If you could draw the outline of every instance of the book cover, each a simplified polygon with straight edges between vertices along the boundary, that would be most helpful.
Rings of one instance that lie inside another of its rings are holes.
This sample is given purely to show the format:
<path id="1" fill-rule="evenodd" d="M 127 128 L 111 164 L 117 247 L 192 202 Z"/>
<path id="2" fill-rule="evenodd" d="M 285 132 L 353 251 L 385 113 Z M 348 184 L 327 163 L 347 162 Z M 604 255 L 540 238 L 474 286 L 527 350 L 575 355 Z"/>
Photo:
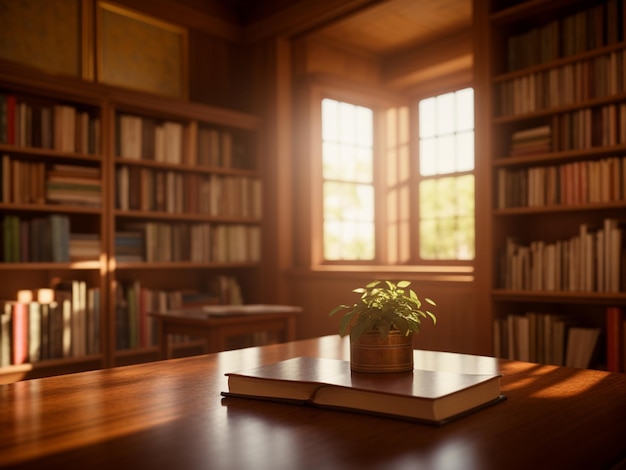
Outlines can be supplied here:
<path id="1" fill-rule="evenodd" d="M 19 302 L 15 302 L 13 305 L 12 316 L 12 364 L 16 365 L 23 364 L 28 362 L 28 304 Z"/>
<path id="2" fill-rule="evenodd" d="M 0 367 L 6 367 L 11 364 L 12 354 L 12 329 L 11 320 L 12 315 L 13 301 L 2 301 L 2 308 L 0 311 Z"/>
<path id="3" fill-rule="evenodd" d="M 227 373 L 229 390 L 221 393 L 226 397 L 241 397 L 315 406 L 326 408 L 379 415 L 440 425 L 504 399 L 500 392 L 500 373 L 473 374 L 445 371 L 415 369 L 408 373 L 370 374 L 351 371 L 349 361 L 308 357 L 297 357 L 291 359 L 247 370 Z"/>

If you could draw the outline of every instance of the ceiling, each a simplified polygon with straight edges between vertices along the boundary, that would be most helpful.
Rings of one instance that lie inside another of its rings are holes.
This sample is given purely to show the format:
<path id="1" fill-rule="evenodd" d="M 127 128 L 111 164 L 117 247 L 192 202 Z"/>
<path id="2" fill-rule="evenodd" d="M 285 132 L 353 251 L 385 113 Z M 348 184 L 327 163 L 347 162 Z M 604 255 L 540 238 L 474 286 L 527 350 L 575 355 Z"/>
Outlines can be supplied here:
<path id="1" fill-rule="evenodd" d="M 379 55 L 385 55 L 411 48 L 416 45 L 432 42 L 433 40 L 470 27 L 471 21 L 471 0 L 389 0 L 375 5 L 322 29 L 317 33 L 320 37 L 361 49 Z"/>
<path id="2" fill-rule="evenodd" d="M 381 56 L 397 53 L 469 28 L 471 24 L 472 0 L 263 0 L 220 0 L 222 6 L 229 9 L 238 18 L 241 25 L 249 30 L 259 30 L 259 25 L 273 23 L 274 29 L 283 25 L 287 32 L 299 34 L 308 34 Z"/>

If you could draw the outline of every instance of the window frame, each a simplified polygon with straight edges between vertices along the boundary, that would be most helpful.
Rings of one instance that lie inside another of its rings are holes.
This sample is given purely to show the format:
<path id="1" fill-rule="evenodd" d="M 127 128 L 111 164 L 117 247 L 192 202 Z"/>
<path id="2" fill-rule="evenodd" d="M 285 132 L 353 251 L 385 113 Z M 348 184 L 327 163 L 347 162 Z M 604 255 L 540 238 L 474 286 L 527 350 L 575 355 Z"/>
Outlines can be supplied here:
<path id="1" fill-rule="evenodd" d="M 356 84 L 349 87 L 346 82 L 320 77 L 305 81 L 301 89 L 300 101 L 303 130 L 293 150 L 308 155 L 309 164 L 296 169 L 296 179 L 298 183 L 296 202 L 298 207 L 307 209 L 296 215 L 296 261 L 299 266 L 305 266 L 314 271 L 360 271 L 366 268 L 372 271 L 385 272 L 429 273 L 455 276 L 473 274 L 475 260 L 420 260 L 419 254 L 419 203 L 409 204 L 412 245 L 410 258 L 404 263 L 388 263 L 384 248 L 387 244 L 386 219 L 381 220 L 386 198 L 379 195 L 381 182 L 387 176 L 381 156 L 384 149 L 383 127 L 384 109 L 405 106 L 409 108 L 410 136 L 410 201 L 417 201 L 419 186 L 419 132 L 417 116 L 419 99 L 473 86 L 463 74 L 463 81 L 450 82 L 411 91 L 404 94 L 388 93 L 377 88 Z M 375 201 L 375 260 L 323 260 L 323 194 L 321 120 L 321 103 L 324 98 L 347 102 L 356 105 L 372 108 L 374 112 L 374 186 L 376 194 Z"/>
<path id="2" fill-rule="evenodd" d="M 422 176 L 419 171 L 420 153 L 419 123 L 419 103 L 421 100 L 437 96 L 448 93 L 459 91 L 465 88 L 474 88 L 473 84 L 465 81 L 457 83 L 452 82 L 438 87 L 431 87 L 411 96 L 411 102 L 410 106 L 411 112 L 411 161 L 415 166 L 412 170 L 412 175 L 414 181 L 411 187 L 412 192 L 411 201 L 419 201 L 419 193 L 420 183 L 425 180 L 435 179 L 470 174 L 474 174 L 474 182 L 476 182 L 476 152 L 474 155 L 474 169 L 470 171 L 466 171 L 439 175 Z M 419 247 L 421 242 L 419 225 L 420 221 L 419 203 L 411 205 L 410 209 L 412 213 L 411 217 L 413 234 L 417 242 L 418 249 L 413 254 L 414 263 L 421 265 L 454 266 L 474 266 L 475 262 L 475 258 L 471 260 L 430 260 L 422 259 L 419 253 Z M 476 257 L 476 226 L 474 223 L 474 252 Z M 476 194 L 474 191 L 474 222 L 476 222 Z"/>

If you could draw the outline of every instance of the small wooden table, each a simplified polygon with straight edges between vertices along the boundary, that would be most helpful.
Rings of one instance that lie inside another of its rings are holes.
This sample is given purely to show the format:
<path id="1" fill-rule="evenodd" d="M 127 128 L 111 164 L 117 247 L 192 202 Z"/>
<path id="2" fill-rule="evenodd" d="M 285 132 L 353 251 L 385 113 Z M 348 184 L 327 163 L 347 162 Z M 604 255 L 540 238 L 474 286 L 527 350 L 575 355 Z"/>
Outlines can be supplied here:
<path id="1" fill-rule="evenodd" d="M 231 305 L 209 306 L 199 309 L 149 313 L 158 323 L 160 339 L 160 355 L 163 360 L 171 357 L 171 350 L 169 335 L 180 334 L 206 338 L 206 351 L 212 353 L 226 350 L 228 339 L 232 337 L 260 332 L 277 332 L 281 340 L 285 342 L 295 340 L 296 334 L 296 315 L 301 312 L 302 308 L 297 306 L 254 304 L 247 305 Z"/>

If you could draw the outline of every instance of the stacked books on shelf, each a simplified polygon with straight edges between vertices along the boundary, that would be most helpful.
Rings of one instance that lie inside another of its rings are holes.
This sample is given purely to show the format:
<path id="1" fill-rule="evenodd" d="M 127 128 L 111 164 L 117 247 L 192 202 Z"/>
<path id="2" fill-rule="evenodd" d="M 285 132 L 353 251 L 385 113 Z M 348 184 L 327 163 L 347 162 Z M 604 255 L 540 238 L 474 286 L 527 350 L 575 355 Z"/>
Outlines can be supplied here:
<path id="1" fill-rule="evenodd" d="M 622 38 L 623 31 L 621 24 L 624 12 L 624 6 L 621 0 L 609 0 L 584 10 L 562 16 L 560 19 L 549 22 L 542 26 L 509 36 L 507 43 L 508 70 L 513 71 L 552 61 L 562 57 L 566 57 L 618 43 Z"/>
<path id="2" fill-rule="evenodd" d="M 260 260 L 260 228 L 255 225 L 236 224 L 184 223 L 169 223 L 148 222 L 129 225 L 115 234 L 115 253 L 117 261 L 141 261 L 154 262 L 187 261 L 202 263 L 213 262 L 255 262 Z"/>
<path id="3" fill-rule="evenodd" d="M 574 63 L 526 74 L 499 82 L 497 92 L 499 99 L 497 112 L 499 116 L 516 116 L 552 108 L 571 105 L 589 100 L 604 98 L 622 93 L 626 90 L 626 78 L 619 81 L 614 78 L 618 74 L 608 73 L 601 73 L 595 74 L 596 70 L 616 70 L 624 62 L 626 51 L 621 50 L 610 52 L 603 56 L 595 57 Z"/>
<path id="4" fill-rule="evenodd" d="M 608 157 L 600 159 L 570 162 L 559 164 L 525 167 L 521 169 L 497 168 L 497 208 L 502 209 L 517 207 L 542 207 L 560 205 L 574 205 L 626 201 L 626 157 Z"/>
<path id="5" fill-rule="evenodd" d="M 101 349 L 100 340 L 100 290 L 96 287 L 88 287 L 85 281 L 59 281 L 51 288 L 20 291 L 16 300 L 4 301 L 0 319 L 0 366 L 16 365 L 26 363 L 32 363 L 52 359 L 78 357 L 99 353 Z"/>
<path id="6" fill-rule="evenodd" d="M 553 313 L 544 313 L 528 312 L 524 314 L 512 314 L 495 320 L 494 329 L 494 343 L 496 356 L 516 360 L 580 368 L 589 368 L 593 363 L 601 343 L 601 328 L 583 325 L 577 322 L 570 316 Z M 616 357 L 623 357 L 623 343 L 615 348 Z M 623 329 L 624 325 L 620 324 L 619 329 Z M 620 366 L 611 366 L 615 368 Z"/>
<path id="7" fill-rule="evenodd" d="M 515 290 L 590 292 L 619 292 L 625 290 L 626 277 L 624 273 L 626 254 L 623 245 L 622 228 L 618 220 L 606 218 L 601 227 L 592 227 L 587 224 L 580 224 L 578 233 L 569 239 L 548 243 L 540 240 L 521 245 L 514 237 L 509 237 L 501 265 L 501 287 Z"/>
<path id="8" fill-rule="evenodd" d="M 116 170 L 116 208 L 123 210 L 155 211 L 173 213 L 205 214 L 212 216 L 223 216 L 261 218 L 261 186 L 260 179 L 240 176 L 227 176 L 212 174 L 205 174 L 165 170 L 127 165 L 119 165 Z"/>
<path id="9" fill-rule="evenodd" d="M 511 141 L 511 147 L 510 156 L 521 156 L 545 153 L 552 151 L 552 130 L 550 126 L 545 125 L 541 126 L 517 131 L 512 134 Z"/>
<path id="10" fill-rule="evenodd" d="M 82 233 L 71 233 L 70 228 L 70 219 L 67 215 L 54 214 L 44 217 L 36 217 L 28 219 L 15 215 L 8 214 L 2 217 L 2 238 L 3 244 L 0 259 L 4 262 L 68 262 L 75 261 L 98 260 L 100 256 L 100 238 L 98 234 Z"/>
<path id="11" fill-rule="evenodd" d="M 182 123 L 168 120 L 160 121 L 150 118 L 127 114 L 117 114 L 116 123 L 118 129 L 117 150 L 116 154 L 120 157 L 136 160 L 145 159 L 163 163 L 183 164 L 184 147 L 183 146 L 185 129 Z"/>
<path id="12" fill-rule="evenodd" d="M 203 167 L 248 169 L 252 170 L 255 166 L 250 156 L 253 154 L 252 143 L 249 136 L 244 133 L 224 128 L 209 127 L 205 125 L 201 125 L 198 130 L 196 158 L 190 163 Z"/>
<path id="13" fill-rule="evenodd" d="M 14 158 L 7 154 L 3 154 L 2 159 L 0 185 L 0 202 L 22 204 L 43 204 L 46 200 L 45 184 L 46 172 L 45 164 L 40 161 L 31 161 Z"/>
<path id="14" fill-rule="evenodd" d="M 53 203 L 86 205 L 100 208 L 102 199 L 102 183 L 99 168 L 75 165 L 55 164 L 46 173 L 46 197 L 47 201 Z"/>
<path id="15" fill-rule="evenodd" d="M 198 131 L 197 146 L 197 165 L 205 167 L 220 167 L 231 168 L 233 161 L 233 143 L 232 134 L 226 130 L 201 126 Z"/>
<path id="16" fill-rule="evenodd" d="M 60 104 L 46 105 L 36 102 L 29 102 L 13 93 L 0 93 L 0 143 L 15 145 L 21 147 L 29 147 L 49 149 L 63 152 L 91 154 L 99 153 L 100 146 L 100 122 L 99 117 L 94 115 L 87 110 L 78 109 L 73 105 Z"/>
<path id="17" fill-rule="evenodd" d="M 207 291 L 171 290 L 153 289 L 143 285 L 141 281 L 123 282 L 117 283 L 115 293 L 116 350 L 143 348 L 154 346 L 158 343 L 158 333 L 156 329 L 156 323 L 148 313 L 162 312 L 192 308 L 198 308 L 198 305 L 243 303 L 240 287 L 236 279 L 231 276 L 218 276 L 208 282 Z M 183 335 L 176 335 L 174 342 L 183 343 L 191 339 Z"/>
<path id="18" fill-rule="evenodd" d="M 54 203 L 100 207 L 102 198 L 100 168 L 65 164 L 54 164 L 47 168 L 44 162 L 21 160 L 5 154 L 2 159 L 0 186 L 0 202 L 23 204 L 35 204 Z"/>

